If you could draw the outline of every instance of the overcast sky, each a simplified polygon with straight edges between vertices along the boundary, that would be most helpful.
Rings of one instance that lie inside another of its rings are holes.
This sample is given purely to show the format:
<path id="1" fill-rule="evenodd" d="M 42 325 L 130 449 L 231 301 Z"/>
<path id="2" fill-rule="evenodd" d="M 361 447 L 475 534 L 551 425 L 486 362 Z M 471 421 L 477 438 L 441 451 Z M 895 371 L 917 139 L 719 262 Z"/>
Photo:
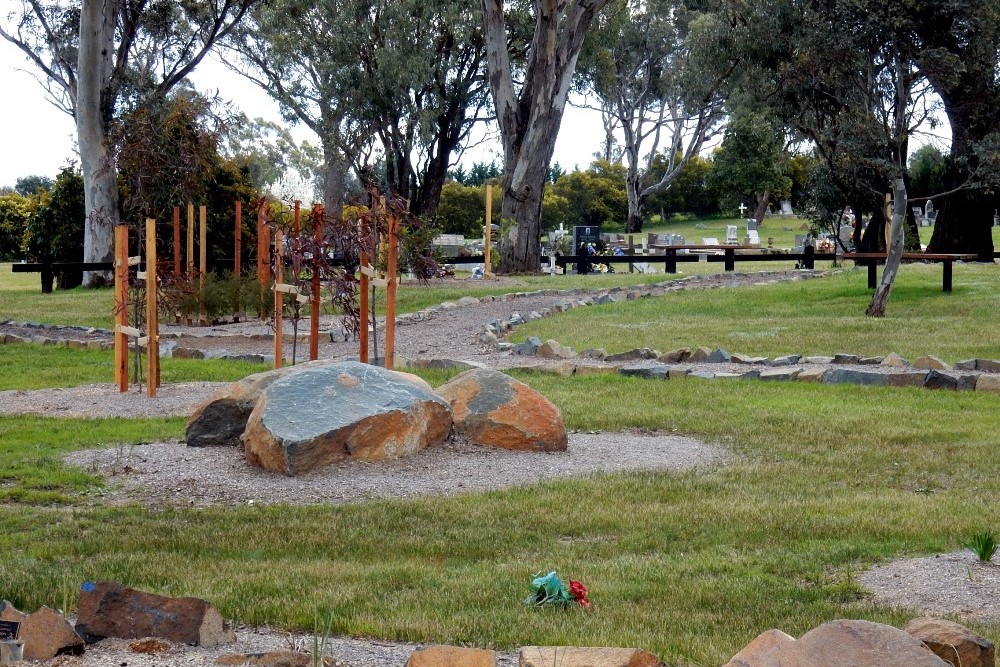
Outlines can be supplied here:
<path id="1" fill-rule="evenodd" d="M 19 177 L 30 175 L 54 177 L 68 160 L 77 160 L 75 152 L 75 129 L 71 118 L 46 101 L 41 87 L 33 76 L 34 70 L 18 49 L 0 38 L 0 88 L 4 93 L 4 103 L 0 105 L 0 186 L 12 186 Z M 265 92 L 214 61 L 204 61 L 192 76 L 194 85 L 204 92 L 218 90 L 222 98 L 227 99 L 251 118 L 261 117 L 281 123 L 276 105 Z M 568 171 L 575 166 L 586 169 L 602 142 L 603 131 L 598 112 L 568 108 L 553 159 Z M 501 161 L 501 147 L 496 140 L 468 150 L 461 162 L 469 167 L 474 162 Z M 296 138 L 316 142 L 314 135 L 305 127 L 295 129 Z"/>

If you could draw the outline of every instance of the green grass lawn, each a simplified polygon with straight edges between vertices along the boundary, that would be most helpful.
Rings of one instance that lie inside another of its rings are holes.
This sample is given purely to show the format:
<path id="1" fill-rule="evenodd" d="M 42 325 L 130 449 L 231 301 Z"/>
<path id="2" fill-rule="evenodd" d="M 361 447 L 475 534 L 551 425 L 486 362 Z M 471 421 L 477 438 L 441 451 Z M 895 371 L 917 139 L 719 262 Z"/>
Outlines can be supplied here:
<path id="1" fill-rule="evenodd" d="M 649 429 L 696 436 L 732 450 L 730 464 L 681 474 L 635 473 L 552 481 L 541 486 L 444 498 L 371 502 L 345 506 L 243 506 L 200 509 L 103 506 L 99 478 L 60 463 L 62 453 L 93 447 L 116 447 L 182 437 L 184 420 L 59 419 L 0 415 L 0 595 L 23 609 L 71 604 L 81 580 L 112 579 L 159 593 L 205 597 L 238 622 L 312 631 L 319 617 L 331 615 L 335 633 L 362 637 L 500 647 L 537 644 L 637 646 L 651 650 L 672 666 L 720 665 L 766 628 L 778 627 L 796 636 L 833 618 L 862 618 L 902 625 L 913 613 L 872 606 L 855 580 L 859 570 L 877 561 L 956 550 L 977 531 L 1000 528 L 1000 396 L 984 393 L 740 381 L 652 381 L 612 376 L 560 377 L 520 373 L 523 379 L 559 405 L 571 430 Z M 672 347 L 701 344 L 757 354 L 853 352 L 1000 358 L 996 266 L 956 266 L 954 294 L 940 293 L 940 267 L 906 265 L 883 320 L 862 316 L 869 297 L 864 272 L 780 285 L 676 293 L 667 297 L 579 309 L 517 329 L 517 337 L 536 334 L 579 347 Z M 112 354 L 28 345 L 0 345 L 0 390 L 108 382 Z M 107 292 L 70 291 L 63 311 L 29 287 L 12 285 L 0 265 L 0 318 L 79 323 L 100 317 Z M 551 568 L 588 584 L 594 612 L 529 609 L 521 604 L 533 573 Z M 236 379 L 261 367 L 222 361 L 164 360 L 164 381 Z M 521 291 L 550 285 L 607 287 L 663 277 L 616 275 L 525 278 Z M 476 283 L 466 289 L 405 288 L 406 309 L 505 288 Z M 1000 625 L 971 623 L 972 628 L 994 641 L 1000 640 Z M 437 385 L 450 374 L 420 372 Z"/>
<path id="2" fill-rule="evenodd" d="M 665 351 L 684 346 L 722 347 L 731 351 L 772 357 L 791 353 L 829 355 L 845 352 L 867 355 L 885 355 L 893 351 L 911 359 L 929 353 L 951 362 L 973 357 L 1000 358 L 1000 329 L 996 325 L 1000 302 L 1000 273 L 995 265 L 962 265 L 954 267 L 954 291 L 948 294 L 941 292 L 941 266 L 908 264 L 900 269 L 884 319 L 872 319 L 863 315 L 871 297 L 864 268 L 817 280 L 719 290 L 692 290 L 663 297 L 577 309 L 516 328 L 511 340 L 517 341 L 532 335 L 544 340 L 553 338 L 576 349 L 601 348 L 615 353 L 635 347 L 648 347 Z"/>
<path id="3" fill-rule="evenodd" d="M 655 428 L 698 436 L 733 449 L 731 465 L 680 474 L 637 473 L 555 481 L 536 487 L 444 498 L 334 506 L 225 507 L 202 509 L 105 508 L 84 498 L 74 506 L 52 504 L 97 487 L 96 480 L 58 465 L 58 453 L 101 442 L 111 445 L 181 435 L 181 422 L 0 418 L 3 455 L 16 472 L 0 474 L 6 500 L 0 504 L 0 575 L 4 595 L 21 608 L 62 604 L 82 580 L 115 579 L 146 590 L 206 597 L 239 622 L 310 630 L 318 617 L 331 614 L 335 633 L 389 639 L 505 647 L 529 644 L 636 645 L 656 652 L 670 665 L 719 665 L 761 631 L 777 626 L 794 635 L 832 618 L 861 618 L 901 625 L 913 614 L 870 605 L 854 579 L 859 569 L 880 560 L 954 550 L 971 534 L 1000 521 L 995 498 L 1000 489 L 1000 397 L 975 393 L 719 381 L 654 382 L 618 377 L 563 378 L 520 375 L 561 407 L 571 429 Z M 533 573 L 551 569 L 586 582 L 596 606 L 593 613 L 528 609 L 521 604 Z M 1000 627 L 973 623 L 972 627 L 992 640 L 1000 639 Z"/>

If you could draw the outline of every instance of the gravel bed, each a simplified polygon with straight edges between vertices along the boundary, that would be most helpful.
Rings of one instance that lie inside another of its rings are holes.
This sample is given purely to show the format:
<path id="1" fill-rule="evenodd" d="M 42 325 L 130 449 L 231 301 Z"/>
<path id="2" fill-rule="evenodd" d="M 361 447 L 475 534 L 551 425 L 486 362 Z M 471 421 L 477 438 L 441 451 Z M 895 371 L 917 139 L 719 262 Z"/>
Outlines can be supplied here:
<path id="1" fill-rule="evenodd" d="M 69 388 L 59 388 L 36 390 L 16 390 L 0 391 L 0 414 L 32 414 L 53 417 L 133 418 L 140 417 L 189 416 L 197 406 L 220 388 L 229 384 L 220 382 L 189 382 L 163 385 L 157 389 L 157 396 L 153 398 L 147 396 L 145 387 L 132 386 L 128 392 L 120 393 L 117 385 L 110 383 L 85 385 Z"/>
<path id="2" fill-rule="evenodd" d="M 374 499 L 455 494 L 530 485 L 554 479 L 624 471 L 645 470 L 676 471 L 721 463 L 729 457 L 724 449 L 688 437 L 632 431 L 615 433 L 570 433 L 567 451 L 550 453 L 517 452 L 477 446 L 456 439 L 401 459 L 379 462 L 349 460 L 296 477 L 275 474 L 247 464 L 238 448 L 224 447 L 193 448 L 177 442 L 71 452 L 63 459 L 69 464 L 102 474 L 108 483 L 96 500 L 104 504 L 138 501 L 153 505 L 173 504 L 190 506 L 288 503 L 292 504 L 349 503 Z"/>

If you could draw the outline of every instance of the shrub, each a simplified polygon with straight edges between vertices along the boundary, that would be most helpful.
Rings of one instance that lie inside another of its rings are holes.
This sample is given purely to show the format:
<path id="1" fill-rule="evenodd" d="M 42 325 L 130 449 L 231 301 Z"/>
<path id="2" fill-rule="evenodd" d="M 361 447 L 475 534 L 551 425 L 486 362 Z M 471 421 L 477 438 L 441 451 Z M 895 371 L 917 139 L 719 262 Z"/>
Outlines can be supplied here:
<path id="1" fill-rule="evenodd" d="M 975 534 L 965 546 L 971 550 L 981 562 L 989 562 L 997 551 L 998 547 L 995 535 L 992 530 L 985 530 Z"/>

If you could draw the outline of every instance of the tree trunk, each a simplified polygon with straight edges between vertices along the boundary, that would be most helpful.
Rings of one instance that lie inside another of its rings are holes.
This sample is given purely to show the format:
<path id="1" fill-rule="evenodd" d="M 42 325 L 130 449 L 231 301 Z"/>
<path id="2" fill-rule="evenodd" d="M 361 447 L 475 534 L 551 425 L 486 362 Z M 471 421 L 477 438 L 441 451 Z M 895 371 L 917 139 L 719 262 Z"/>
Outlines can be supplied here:
<path id="1" fill-rule="evenodd" d="M 108 144 L 108 126 L 110 119 L 106 88 L 115 51 L 113 41 L 116 22 L 115 3 L 102 0 L 84 0 L 81 8 L 78 62 L 78 84 L 75 110 L 85 201 L 84 262 L 109 262 L 113 260 L 113 229 L 119 223 L 118 190 L 116 174 Z M 106 285 L 112 280 L 109 272 L 85 272 L 83 279 L 84 286 L 91 287 Z"/>
<path id="2" fill-rule="evenodd" d="M 540 272 L 541 204 L 550 162 L 577 61 L 591 20 L 610 0 L 537 0 L 533 3 L 535 11 L 535 28 L 523 71 L 524 77 L 518 92 L 515 87 L 508 44 L 503 0 L 482 0 L 489 83 L 504 149 L 504 181 L 501 225 L 511 225 L 506 235 L 501 235 L 499 273 Z"/>
<path id="3" fill-rule="evenodd" d="M 625 233 L 641 233 L 643 225 L 643 211 L 645 200 L 641 192 L 641 187 L 640 178 L 637 170 L 630 164 L 626 174 L 626 187 L 628 206 L 628 215 L 625 229 Z"/>
<path id="4" fill-rule="evenodd" d="M 329 220 L 338 219 L 342 216 L 345 193 L 346 163 L 338 147 L 324 143 L 323 151 L 324 155 L 323 192 L 325 216 Z"/>
<path id="5" fill-rule="evenodd" d="M 887 303 L 890 297 L 894 280 L 900 266 L 905 242 L 904 220 L 907 214 L 907 190 L 902 177 L 897 177 L 893 183 L 893 213 L 890 228 L 890 241 L 888 254 L 881 281 L 866 311 L 866 316 L 879 318 L 884 317 Z"/>
<path id="6" fill-rule="evenodd" d="M 765 218 L 769 208 L 770 198 L 770 191 L 766 191 L 760 195 L 757 205 L 754 211 L 753 218 L 759 223 L 763 222 L 764 218 Z"/>

